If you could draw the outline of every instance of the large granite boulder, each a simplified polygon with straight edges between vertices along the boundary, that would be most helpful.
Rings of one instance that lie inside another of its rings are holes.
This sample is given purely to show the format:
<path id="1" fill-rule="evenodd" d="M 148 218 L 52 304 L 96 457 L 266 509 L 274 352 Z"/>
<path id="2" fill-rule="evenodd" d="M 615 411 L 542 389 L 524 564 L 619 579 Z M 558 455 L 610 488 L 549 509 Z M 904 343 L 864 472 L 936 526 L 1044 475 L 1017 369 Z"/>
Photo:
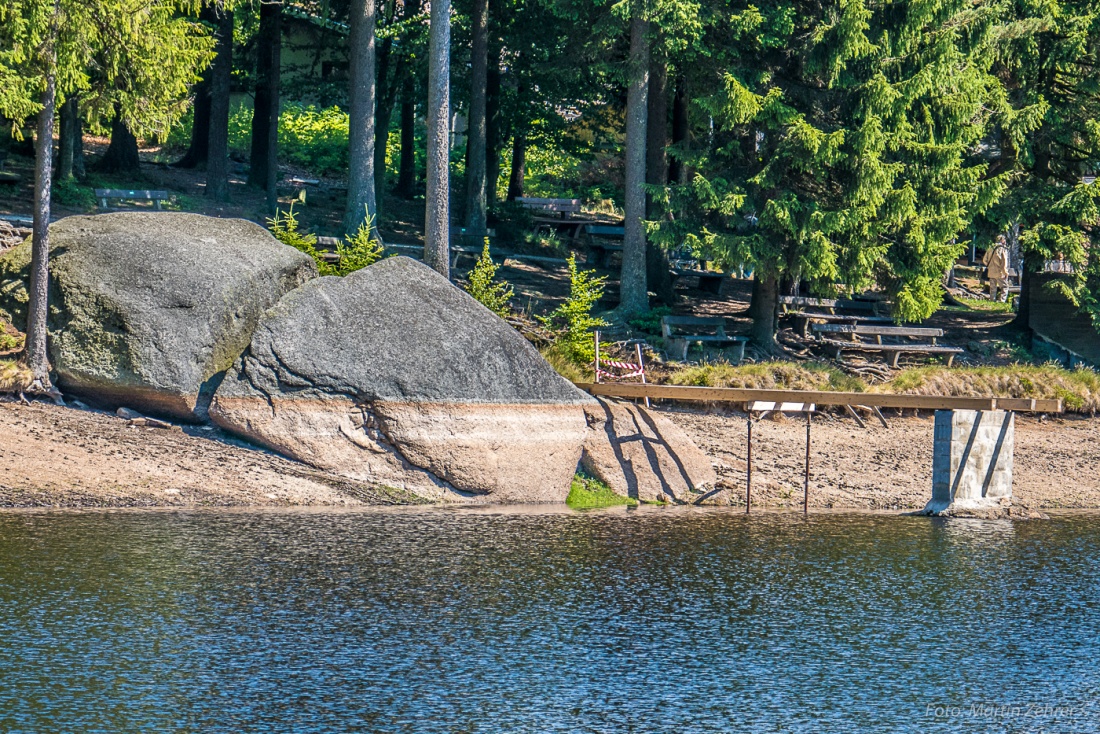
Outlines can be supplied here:
<path id="1" fill-rule="evenodd" d="M 287 293 L 318 274 L 311 258 L 279 242 L 260 226 L 243 220 L 212 218 L 193 214 L 128 212 L 64 218 L 51 226 L 51 307 L 48 324 L 51 361 L 60 389 L 112 407 L 124 406 L 185 420 L 200 420 L 218 378 L 242 354 L 261 315 Z M 30 260 L 30 240 L 0 259 L 0 306 L 11 312 L 18 327 L 25 325 L 26 281 Z"/>
<path id="2" fill-rule="evenodd" d="M 391 258 L 342 278 L 323 276 L 289 294 L 265 314 L 254 333 L 249 349 L 221 383 L 209 412 L 216 424 L 295 459 L 357 479 L 403 488 L 437 500 L 516 502 L 564 502 L 576 469 L 586 431 L 584 407 L 595 402 L 558 375 L 519 333 L 430 268 L 407 258 Z"/>
<path id="3" fill-rule="evenodd" d="M 581 465 L 585 472 L 606 483 L 615 493 L 644 501 L 663 501 L 695 504 L 700 498 L 699 492 L 712 488 L 718 479 L 710 460 L 682 430 L 668 419 L 639 405 L 600 398 L 598 403 L 585 408 L 590 429 L 585 441 Z"/>

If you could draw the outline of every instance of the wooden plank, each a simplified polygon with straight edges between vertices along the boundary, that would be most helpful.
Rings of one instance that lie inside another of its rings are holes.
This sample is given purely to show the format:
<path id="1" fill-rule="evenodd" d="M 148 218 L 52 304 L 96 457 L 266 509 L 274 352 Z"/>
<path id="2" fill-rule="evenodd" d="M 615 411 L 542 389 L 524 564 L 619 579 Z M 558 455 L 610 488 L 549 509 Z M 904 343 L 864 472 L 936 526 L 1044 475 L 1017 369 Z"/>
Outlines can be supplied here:
<path id="1" fill-rule="evenodd" d="M 914 344 L 876 344 L 860 342 L 850 342 L 828 339 L 822 339 L 819 343 L 854 351 L 886 352 L 945 354 L 957 354 L 964 353 L 964 349 L 939 345 Z"/>
<path id="2" fill-rule="evenodd" d="M 132 190 L 110 189 L 95 189 L 94 193 L 96 198 L 137 200 L 166 200 L 170 197 L 167 191 L 159 190 Z"/>
<path id="3" fill-rule="evenodd" d="M 929 396 L 880 393 L 868 393 L 699 387 L 664 385 L 574 383 L 577 387 L 593 395 L 627 398 L 655 398 L 690 401 L 748 403 L 759 401 L 780 403 L 797 402 L 836 406 L 853 405 L 873 408 L 890 408 L 932 410 L 988 410 L 1001 409 L 1022 412 L 1062 412 L 1064 408 L 1061 400 L 1039 400 L 984 397 Z"/>
<path id="4" fill-rule="evenodd" d="M 882 316 L 872 316 L 849 314 L 832 314 L 816 313 L 801 311 L 796 311 L 784 314 L 789 317 L 804 319 L 812 321 L 852 323 L 870 323 L 891 324 L 895 323 L 893 318 Z"/>
<path id="5" fill-rule="evenodd" d="M 705 317 L 683 316 L 665 316 L 661 318 L 662 324 L 667 324 L 671 326 L 724 326 L 724 317 Z"/>
<path id="6" fill-rule="evenodd" d="M 594 225 L 590 224 L 585 226 L 586 232 L 590 235 L 617 237 L 625 237 L 625 227 L 620 226 L 602 225 Z"/>
<path id="7" fill-rule="evenodd" d="M 933 337 L 932 338 L 942 337 L 944 333 L 943 329 L 931 328 L 880 326 L 865 324 L 815 324 L 811 327 L 813 331 L 825 333 L 855 334 L 885 336 Z"/>
<path id="8" fill-rule="evenodd" d="M 780 296 L 779 301 L 781 304 L 805 307 L 830 308 L 836 307 L 837 301 L 833 299 L 822 299 L 805 297 L 789 296 Z"/>

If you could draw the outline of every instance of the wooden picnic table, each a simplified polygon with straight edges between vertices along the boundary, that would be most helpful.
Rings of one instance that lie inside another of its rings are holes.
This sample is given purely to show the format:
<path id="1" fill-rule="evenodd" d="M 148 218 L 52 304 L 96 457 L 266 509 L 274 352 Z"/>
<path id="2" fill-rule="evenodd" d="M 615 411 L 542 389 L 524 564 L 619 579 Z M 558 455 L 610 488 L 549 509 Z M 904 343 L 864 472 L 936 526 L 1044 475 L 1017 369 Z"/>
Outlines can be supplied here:
<path id="1" fill-rule="evenodd" d="M 798 330 L 804 338 L 808 338 L 810 325 L 814 322 L 835 323 L 894 324 L 894 320 L 890 317 L 880 316 L 872 316 L 852 314 L 829 314 L 798 311 L 784 314 L 795 319 L 798 325 Z"/>
<path id="2" fill-rule="evenodd" d="M 682 268 L 672 268 L 670 271 L 674 278 L 683 277 L 697 277 L 699 284 L 699 289 L 703 291 L 716 294 L 720 293 L 722 283 L 730 276 L 726 273 Z"/>
<path id="3" fill-rule="evenodd" d="M 536 211 L 553 213 L 559 215 L 559 219 L 567 219 L 573 214 L 580 214 L 582 210 L 581 200 L 577 199 L 568 199 L 525 197 L 516 197 L 516 203 L 527 209 Z"/>
<path id="4" fill-rule="evenodd" d="M 703 345 L 710 344 L 723 348 L 736 345 L 737 351 L 735 364 L 743 360 L 745 345 L 749 340 L 742 336 L 726 336 L 724 319 L 720 317 L 664 316 L 661 320 L 662 335 L 669 355 L 678 357 L 682 361 L 686 361 L 689 347 L 693 342 Z M 701 333 L 705 331 L 714 333 Z"/>
<path id="5" fill-rule="evenodd" d="M 943 336 L 944 330 L 937 328 L 931 328 L 896 326 L 885 326 L 869 324 L 822 324 L 814 323 L 811 328 L 815 333 L 828 334 L 849 334 L 855 341 L 860 336 L 875 336 L 877 344 L 882 344 L 882 337 L 909 338 L 930 338 L 932 346 L 936 344 L 936 339 Z"/>
<path id="6" fill-rule="evenodd" d="M 926 344 L 875 344 L 858 341 L 854 342 L 829 339 L 822 339 L 820 343 L 826 345 L 832 349 L 837 360 L 841 360 L 843 351 L 881 352 L 890 355 L 890 366 L 898 369 L 900 355 L 904 353 L 917 354 L 944 355 L 947 357 L 947 366 L 951 367 L 955 355 L 963 353 L 963 349 L 954 347 Z"/>

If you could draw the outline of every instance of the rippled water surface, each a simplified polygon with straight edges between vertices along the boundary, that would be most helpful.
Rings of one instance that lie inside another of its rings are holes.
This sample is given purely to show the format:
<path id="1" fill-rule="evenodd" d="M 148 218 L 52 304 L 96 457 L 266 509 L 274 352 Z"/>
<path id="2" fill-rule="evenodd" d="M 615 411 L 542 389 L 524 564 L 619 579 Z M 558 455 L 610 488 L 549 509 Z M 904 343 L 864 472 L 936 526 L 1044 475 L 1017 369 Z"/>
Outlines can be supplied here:
<path id="1" fill-rule="evenodd" d="M 0 513 L 0 732 L 247 731 L 542 732 L 1100 732 L 1100 515 L 1076 515 L 1029 523 L 946 521 L 879 515 L 760 515 L 644 508 L 638 511 L 501 513 L 478 511 Z"/>

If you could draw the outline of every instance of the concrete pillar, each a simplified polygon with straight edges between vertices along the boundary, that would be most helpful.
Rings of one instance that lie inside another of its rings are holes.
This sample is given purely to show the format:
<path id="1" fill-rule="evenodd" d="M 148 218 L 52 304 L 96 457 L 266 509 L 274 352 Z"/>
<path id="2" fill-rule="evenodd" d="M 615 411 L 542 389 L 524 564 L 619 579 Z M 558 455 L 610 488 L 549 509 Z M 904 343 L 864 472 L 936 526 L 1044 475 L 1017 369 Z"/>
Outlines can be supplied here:
<path id="1" fill-rule="evenodd" d="M 925 508 L 924 513 L 937 514 L 949 510 L 980 510 L 996 508 L 1011 501 L 1014 440 L 1014 413 L 1003 411 L 942 410 L 935 415 L 932 499 Z"/>

